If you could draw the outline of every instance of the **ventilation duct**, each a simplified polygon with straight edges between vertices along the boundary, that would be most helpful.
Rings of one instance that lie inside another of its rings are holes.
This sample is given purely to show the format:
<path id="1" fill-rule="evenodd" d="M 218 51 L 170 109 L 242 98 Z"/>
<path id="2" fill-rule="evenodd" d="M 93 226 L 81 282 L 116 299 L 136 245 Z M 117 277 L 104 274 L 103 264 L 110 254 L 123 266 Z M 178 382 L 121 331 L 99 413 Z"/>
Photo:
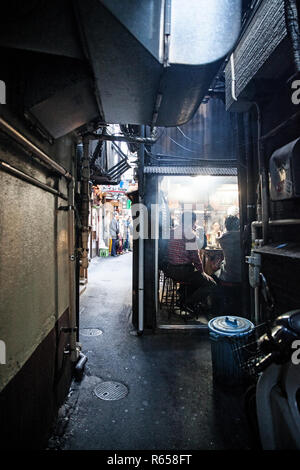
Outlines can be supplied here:
<path id="1" fill-rule="evenodd" d="M 8 76 L 8 88 L 23 89 L 25 112 L 53 137 L 57 138 L 75 129 L 81 128 L 90 122 L 166 126 L 182 125 L 192 117 L 204 96 L 224 57 L 232 49 L 239 34 L 241 17 L 241 0 L 102 0 L 54 0 L 50 2 L 30 1 L 25 9 L 23 1 L 11 0 L 11 6 L 5 2 L 0 23 L 0 46 L 4 49 L 3 69 Z"/>

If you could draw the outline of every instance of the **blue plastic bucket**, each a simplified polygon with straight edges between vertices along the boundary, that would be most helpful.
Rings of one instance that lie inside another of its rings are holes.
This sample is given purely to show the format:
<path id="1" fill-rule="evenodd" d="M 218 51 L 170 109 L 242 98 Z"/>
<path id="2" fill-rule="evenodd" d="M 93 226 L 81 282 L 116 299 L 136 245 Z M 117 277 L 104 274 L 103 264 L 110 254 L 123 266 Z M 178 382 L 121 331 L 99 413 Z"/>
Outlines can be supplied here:
<path id="1" fill-rule="evenodd" d="M 235 316 L 222 316 L 211 319 L 208 324 L 210 340 L 211 340 L 211 349 L 213 373 L 214 380 L 223 386 L 228 387 L 242 385 L 248 377 L 247 370 L 245 366 L 250 356 L 249 344 L 253 341 L 253 336 L 255 327 L 253 323 L 247 319 Z"/>

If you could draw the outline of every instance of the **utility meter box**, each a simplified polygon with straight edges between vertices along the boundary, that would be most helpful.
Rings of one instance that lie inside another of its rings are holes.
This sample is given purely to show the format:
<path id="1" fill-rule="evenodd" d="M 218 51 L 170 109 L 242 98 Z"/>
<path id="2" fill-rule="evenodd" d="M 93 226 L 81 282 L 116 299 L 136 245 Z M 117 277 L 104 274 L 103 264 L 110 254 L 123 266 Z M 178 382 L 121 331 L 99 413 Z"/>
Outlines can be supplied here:
<path id="1" fill-rule="evenodd" d="M 269 165 L 270 181 L 270 196 L 272 201 L 285 200 L 300 197 L 300 137 L 292 142 L 276 150 L 271 156 Z"/>

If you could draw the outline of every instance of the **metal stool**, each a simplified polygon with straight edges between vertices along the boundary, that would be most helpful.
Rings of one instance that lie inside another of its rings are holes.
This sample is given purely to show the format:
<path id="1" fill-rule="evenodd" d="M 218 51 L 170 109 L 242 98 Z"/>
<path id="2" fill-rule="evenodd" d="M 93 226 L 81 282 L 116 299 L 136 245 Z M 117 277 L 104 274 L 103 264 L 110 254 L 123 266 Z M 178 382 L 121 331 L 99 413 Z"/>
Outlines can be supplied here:
<path id="1" fill-rule="evenodd" d="M 175 300 L 176 294 L 175 296 L 176 285 L 175 281 L 171 278 L 169 277 L 162 271 L 161 273 L 160 282 L 162 285 L 162 290 L 160 302 L 160 307 L 164 306 L 163 305 L 167 307 L 168 311 L 168 312 L 173 308 Z"/>
<path id="2" fill-rule="evenodd" d="M 177 281 L 172 278 L 168 276 L 163 272 L 161 272 L 160 279 L 160 284 L 162 288 L 160 303 L 160 307 L 166 306 L 168 314 L 168 318 L 169 320 L 172 314 L 182 317 L 186 322 L 187 318 L 185 306 L 187 297 L 187 292 L 189 283 L 181 282 Z M 181 287 L 185 287 L 181 291 L 181 296 L 179 289 Z"/>

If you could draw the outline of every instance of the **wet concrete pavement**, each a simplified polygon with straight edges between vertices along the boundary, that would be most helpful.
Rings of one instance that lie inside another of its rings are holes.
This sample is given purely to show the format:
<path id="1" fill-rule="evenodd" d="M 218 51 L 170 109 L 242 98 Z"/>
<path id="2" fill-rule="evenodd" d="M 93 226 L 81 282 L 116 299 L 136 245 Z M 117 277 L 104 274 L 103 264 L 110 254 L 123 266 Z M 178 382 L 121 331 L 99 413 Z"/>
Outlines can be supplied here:
<path id="1" fill-rule="evenodd" d="M 149 334 L 139 337 L 132 335 L 131 314 L 131 270 L 132 254 L 128 253 L 115 258 L 96 258 L 89 269 L 89 281 L 87 290 L 81 297 L 81 333 L 86 328 L 100 328 L 104 333 L 98 336 L 79 336 L 83 349 L 88 358 L 85 375 L 81 383 L 73 382 L 69 396 L 61 410 L 56 430 L 48 446 L 63 449 L 145 450 L 150 449 L 170 450 L 175 449 L 189 450 L 202 449 L 250 449 L 250 438 L 244 416 L 241 397 L 214 389 L 211 371 L 210 345 L 208 337 L 198 333 L 184 332 Z M 125 384 L 129 389 L 127 397 L 117 401 L 107 401 L 97 398 L 93 390 L 102 381 L 112 380 Z"/>

